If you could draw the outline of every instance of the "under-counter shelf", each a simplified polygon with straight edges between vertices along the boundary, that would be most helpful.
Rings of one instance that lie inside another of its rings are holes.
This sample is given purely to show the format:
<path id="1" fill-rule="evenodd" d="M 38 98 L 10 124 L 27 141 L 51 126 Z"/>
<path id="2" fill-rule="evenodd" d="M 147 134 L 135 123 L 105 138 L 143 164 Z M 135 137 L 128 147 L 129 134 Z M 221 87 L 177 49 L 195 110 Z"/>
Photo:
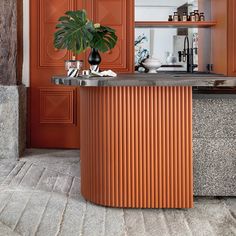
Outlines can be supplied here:
<path id="1" fill-rule="evenodd" d="M 213 27 L 218 23 L 215 21 L 208 21 L 200 22 L 202 21 L 196 22 L 191 22 L 187 21 L 187 22 L 180 21 L 176 22 L 172 21 L 136 21 L 135 23 L 135 27 L 153 27 L 164 28 L 168 27 L 175 28 L 181 28 L 185 27 L 192 28 L 206 28 Z"/>

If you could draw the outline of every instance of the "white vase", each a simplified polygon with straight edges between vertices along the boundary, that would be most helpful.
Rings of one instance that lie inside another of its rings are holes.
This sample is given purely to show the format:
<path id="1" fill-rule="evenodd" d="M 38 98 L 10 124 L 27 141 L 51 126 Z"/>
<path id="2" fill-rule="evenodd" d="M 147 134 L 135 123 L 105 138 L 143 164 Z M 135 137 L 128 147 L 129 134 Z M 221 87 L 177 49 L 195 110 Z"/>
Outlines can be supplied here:
<path id="1" fill-rule="evenodd" d="M 149 70 L 148 74 L 149 73 L 157 73 L 157 69 L 161 67 L 162 64 L 161 63 L 159 59 L 153 58 L 152 57 L 147 59 L 141 64 L 143 64 L 145 68 Z"/>
<path id="2" fill-rule="evenodd" d="M 177 58 L 172 54 L 174 53 L 170 53 L 170 54 L 167 59 L 167 64 L 170 65 L 175 65 L 173 64 L 177 63 Z"/>

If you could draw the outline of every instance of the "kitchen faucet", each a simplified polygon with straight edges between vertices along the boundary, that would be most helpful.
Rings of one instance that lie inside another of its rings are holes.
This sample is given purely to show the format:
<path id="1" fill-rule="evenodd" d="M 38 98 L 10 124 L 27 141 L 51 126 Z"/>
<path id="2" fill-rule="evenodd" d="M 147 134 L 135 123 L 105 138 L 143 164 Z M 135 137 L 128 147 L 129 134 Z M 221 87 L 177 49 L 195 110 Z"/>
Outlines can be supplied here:
<path id="1" fill-rule="evenodd" d="M 189 38 L 187 35 L 184 40 L 184 47 L 183 51 L 180 51 L 178 52 L 179 56 L 179 62 L 181 62 L 183 57 L 183 62 L 186 62 L 187 64 L 187 72 L 193 73 L 194 72 L 194 68 L 198 67 L 198 65 L 194 64 L 194 52 L 197 53 L 197 48 L 190 48 Z"/>

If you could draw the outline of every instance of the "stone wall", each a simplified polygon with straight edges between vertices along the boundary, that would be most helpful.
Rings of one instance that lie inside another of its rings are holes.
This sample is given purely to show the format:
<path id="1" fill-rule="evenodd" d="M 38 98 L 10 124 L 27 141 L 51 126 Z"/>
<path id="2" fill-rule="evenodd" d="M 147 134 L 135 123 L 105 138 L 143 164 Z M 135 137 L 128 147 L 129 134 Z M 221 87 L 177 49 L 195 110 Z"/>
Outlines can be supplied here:
<path id="1" fill-rule="evenodd" d="M 22 67 L 22 54 L 23 49 L 22 42 L 22 0 L 1 0 L 0 3 L 0 73 L 0 159 L 18 159 L 25 149 L 26 137 L 26 88 L 21 85 Z"/>
<path id="2" fill-rule="evenodd" d="M 193 102 L 193 147 L 194 169 L 194 194 L 197 196 L 236 196 L 236 95 L 195 95 Z"/>
<path id="3" fill-rule="evenodd" d="M 0 84 L 5 85 L 17 85 L 17 0 L 1 0 L 0 3 L 0 59 Z"/>
<path id="4" fill-rule="evenodd" d="M 25 148 L 26 142 L 26 88 L 23 86 L 0 86 L 0 159 L 8 159 L 17 160 L 22 154 Z"/>

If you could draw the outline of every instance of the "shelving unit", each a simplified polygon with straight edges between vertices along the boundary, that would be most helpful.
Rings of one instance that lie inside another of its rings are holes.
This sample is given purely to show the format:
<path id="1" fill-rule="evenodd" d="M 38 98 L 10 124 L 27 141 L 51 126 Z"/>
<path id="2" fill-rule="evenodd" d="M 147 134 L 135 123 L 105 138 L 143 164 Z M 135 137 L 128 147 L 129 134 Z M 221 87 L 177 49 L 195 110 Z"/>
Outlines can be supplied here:
<path id="1" fill-rule="evenodd" d="M 138 28 L 147 27 L 151 27 L 164 28 L 168 27 L 173 28 L 181 28 L 185 27 L 192 28 L 208 28 L 216 26 L 217 22 L 215 21 L 194 22 L 186 22 L 180 21 L 176 22 L 172 21 L 136 21 L 135 23 L 135 27 L 140 27 Z"/>

